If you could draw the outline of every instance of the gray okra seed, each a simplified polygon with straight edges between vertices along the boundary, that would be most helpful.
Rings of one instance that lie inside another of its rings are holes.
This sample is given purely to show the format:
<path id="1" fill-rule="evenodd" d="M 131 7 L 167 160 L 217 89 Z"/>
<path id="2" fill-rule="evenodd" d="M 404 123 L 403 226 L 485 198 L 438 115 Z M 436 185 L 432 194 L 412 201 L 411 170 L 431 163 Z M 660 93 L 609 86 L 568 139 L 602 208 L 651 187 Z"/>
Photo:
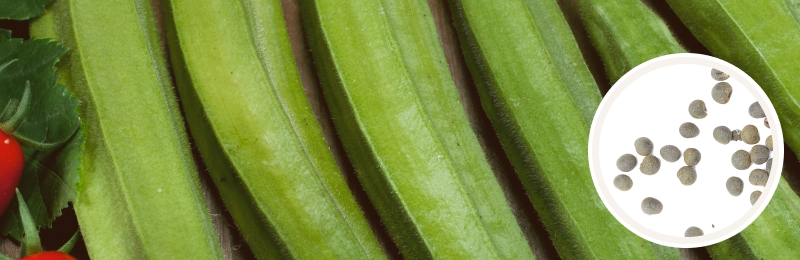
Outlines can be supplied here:
<path id="1" fill-rule="evenodd" d="M 704 235 L 703 231 L 699 228 L 694 226 L 690 227 L 685 231 L 685 237 L 693 237 L 702 236 Z"/>
<path id="2" fill-rule="evenodd" d="M 750 198 L 751 205 L 754 205 L 760 197 L 762 193 L 761 191 L 756 190 L 751 193 Z"/>
<path id="3" fill-rule="evenodd" d="M 751 125 L 747 125 L 742 129 L 741 136 L 742 141 L 743 141 L 747 144 L 755 144 L 759 142 L 760 138 L 758 130 L 755 126 Z"/>
<path id="4" fill-rule="evenodd" d="M 694 148 L 689 148 L 685 150 L 683 155 L 685 163 L 689 166 L 695 166 L 700 163 L 701 157 L 700 151 Z"/>
<path id="5" fill-rule="evenodd" d="M 765 143 L 765 145 L 771 152 L 773 149 L 772 135 L 771 135 L 767 137 Z"/>
<path id="6" fill-rule="evenodd" d="M 649 138 L 645 137 L 641 137 L 637 139 L 636 139 L 634 143 L 634 147 L 637 153 L 640 155 L 644 156 L 652 154 L 653 148 L 653 144 L 652 142 Z"/>
<path id="7" fill-rule="evenodd" d="M 770 158 L 766 163 L 766 165 L 765 170 L 769 173 L 771 173 L 772 163 L 772 158 Z"/>
<path id="8" fill-rule="evenodd" d="M 767 118 L 764 118 L 764 125 L 768 128 L 770 128 L 770 126 Z"/>
<path id="9" fill-rule="evenodd" d="M 704 101 L 700 100 L 695 100 L 690 103 L 690 104 L 688 109 L 689 113 L 693 118 L 700 119 L 704 118 L 707 116 L 707 112 L 706 107 Z"/>
<path id="10" fill-rule="evenodd" d="M 731 136 L 731 140 L 734 141 L 741 141 L 741 130 L 737 129 L 733 130 L 732 129 Z"/>
<path id="11" fill-rule="evenodd" d="M 766 146 L 762 145 L 754 145 L 751 149 L 750 151 L 751 161 L 753 164 L 760 165 L 766 162 L 769 158 L 769 150 Z"/>
<path id="12" fill-rule="evenodd" d="M 682 166 L 678 171 L 677 176 L 679 180 L 683 185 L 688 186 L 692 185 L 696 181 L 697 177 L 696 171 L 693 167 L 689 166 Z"/>
<path id="13" fill-rule="evenodd" d="M 732 133 L 730 129 L 728 127 L 724 126 L 717 126 L 713 131 L 713 138 L 718 142 L 722 144 L 728 144 L 732 139 Z"/>
<path id="14" fill-rule="evenodd" d="M 664 145 L 660 150 L 660 154 L 664 160 L 670 162 L 674 162 L 681 158 L 681 152 L 676 146 L 672 145 Z"/>
<path id="15" fill-rule="evenodd" d="M 729 75 L 719 70 L 712 68 L 711 75 L 714 80 L 721 81 L 727 80 L 729 77 Z"/>
<path id="16" fill-rule="evenodd" d="M 720 82 L 716 84 L 715 84 L 712 89 L 712 99 L 716 101 L 717 103 L 721 104 L 725 104 L 729 102 L 732 92 L 732 88 L 730 84 L 726 82 Z"/>
<path id="17" fill-rule="evenodd" d="M 733 196 L 738 196 L 742 193 L 744 185 L 743 181 L 740 178 L 736 177 L 730 177 L 726 182 L 726 187 L 729 193 Z"/>
<path id="18" fill-rule="evenodd" d="M 756 118 L 765 118 L 766 116 L 762 108 L 758 102 L 753 102 L 748 109 L 748 112 L 751 117 Z"/>
<path id="19" fill-rule="evenodd" d="M 769 177 L 769 173 L 766 171 L 762 169 L 755 169 L 750 173 L 749 178 L 749 180 L 752 185 L 761 186 L 765 186 L 767 181 Z"/>
<path id="20" fill-rule="evenodd" d="M 617 159 L 616 165 L 619 170 L 623 172 L 628 172 L 632 170 L 636 167 L 637 163 L 637 159 L 634 155 L 630 154 L 624 154 Z"/>
<path id="21" fill-rule="evenodd" d="M 739 170 L 744 170 L 748 169 L 751 165 L 751 159 L 750 155 L 747 151 L 743 150 L 739 150 L 733 153 L 731 160 L 734 167 Z"/>
<path id="22" fill-rule="evenodd" d="M 624 174 L 620 174 L 614 178 L 614 186 L 620 190 L 623 191 L 627 191 L 631 189 L 633 184 L 632 180 L 629 176 Z"/>
<path id="23" fill-rule="evenodd" d="M 656 157 L 652 155 L 649 155 L 644 157 L 640 166 L 640 171 L 643 173 L 647 175 L 652 175 L 658 172 L 660 168 L 660 160 Z"/>
<path id="24" fill-rule="evenodd" d="M 642 201 L 641 206 L 643 212 L 648 215 L 652 215 L 661 213 L 663 209 L 663 205 L 660 201 L 656 199 L 651 197 L 647 197 Z"/>
<path id="25" fill-rule="evenodd" d="M 682 137 L 687 138 L 693 138 L 699 135 L 700 130 L 699 129 L 696 125 L 690 122 L 686 122 L 682 124 L 681 124 L 679 128 L 679 132 Z"/>

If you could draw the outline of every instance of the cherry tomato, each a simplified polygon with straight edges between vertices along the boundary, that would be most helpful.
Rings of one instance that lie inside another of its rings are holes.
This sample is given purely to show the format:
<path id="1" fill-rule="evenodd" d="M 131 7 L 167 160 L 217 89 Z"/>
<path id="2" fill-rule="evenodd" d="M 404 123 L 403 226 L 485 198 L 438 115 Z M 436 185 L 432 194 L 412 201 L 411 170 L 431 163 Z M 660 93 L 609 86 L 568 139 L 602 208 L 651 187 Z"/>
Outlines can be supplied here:
<path id="1" fill-rule="evenodd" d="M 14 197 L 16 188 L 20 179 L 22 173 L 24 162 L 24 158 L 22 150 L 19 143 L 12 136 L 0 131 L 0 216 L 2 216 L 11 201 Z"/>
<path id="2" fill-rule="evenodd" d="M 60 252 L 54 251 L 46 251 L 48 252 L 43 252 L 25 257 L 20 260 L 76 260 L 76 259 L 68 254 Z"/>

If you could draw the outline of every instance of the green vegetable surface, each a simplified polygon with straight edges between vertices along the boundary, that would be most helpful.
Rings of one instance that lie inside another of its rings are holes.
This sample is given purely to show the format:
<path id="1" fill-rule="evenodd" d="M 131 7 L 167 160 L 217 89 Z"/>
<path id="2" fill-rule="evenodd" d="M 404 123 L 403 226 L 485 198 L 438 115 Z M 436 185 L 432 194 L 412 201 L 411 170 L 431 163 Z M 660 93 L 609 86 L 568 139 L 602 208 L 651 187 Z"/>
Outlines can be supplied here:
<path id="1" fill-rule="evenodd" d="M 560 256 L 567 259 L 597 258 L 601 259 L 678 258 L 678 251 L 650 243 L 627 230 L 607 211 L 594 189 L 588 165 L 587 150 L 590 123 L 600 100 L 599 91 L 583 59 L 572 34 L 555 1 L 512 1 L 492 2 L 472 0 L 452 0 L 451 5 L 470 70 L 475 77 L 482 104 L 500 137 L 501 141 L 555 245 Z"/>
<path id="2" fill-rule="evenodd" d="M 74 206 L 89 255 L 97 259 L 218 259 L 222 257 L 219 242 L 200 188 L 196 169 L 159 42 L 150 1 L 77 1 L 59 0 L 52 4 L 46 14 L 35 21 L 30 28 L 33 37 L 53 37 L 71 49 L 59 67 L 62 82 L 76 93 L 81 102 L 80 116 L 87 130 L 80 170 L 80 185 Z"/>
<path id="3" fill-rule="evenodd" d="M 321 1 L 304 1 L 302 8 L 304 24 L 324 93 L 345 148 L 370 199 L 375 205 L 384 224 L 406 258 L 411 259 L 433 258 L 442 259 L 530 259 L 534 257 L 470 126 L 443 54 L 430 10 L 426 1 L 382 1 L 360 0 L 343 2 Z"/>
<path id="4" fill-rule="evenodd" d="M 213 0 L 172 0 L 167 2 L 169 41 L 175 64 L 180 93 L 192 134 L 229 211 L 254 252 L 259 258 L 270 259 L 283 257 L 305 259 L 379 259 L 385 256 L 336 165 L 303 90 L 289 43 L 280 1 L 241 1 L 234 4 Z"/>

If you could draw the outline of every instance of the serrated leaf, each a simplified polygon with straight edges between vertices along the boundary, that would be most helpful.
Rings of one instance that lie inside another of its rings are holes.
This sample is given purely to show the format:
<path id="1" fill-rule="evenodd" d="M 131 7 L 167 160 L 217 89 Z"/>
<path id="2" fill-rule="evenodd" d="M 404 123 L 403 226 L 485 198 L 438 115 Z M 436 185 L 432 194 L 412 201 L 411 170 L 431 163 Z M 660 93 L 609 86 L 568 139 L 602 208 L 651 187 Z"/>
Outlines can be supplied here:
<path id="1" fill-rule="evenodd" d="M 78 170 L 80 166 L 81 146 L 84 139 L 81 131 L 73 135 L 80 124 L 77 107 L 79 102 L 72 94 L 66 91 L 65 86 L 56 83 L 55 64 L 68 49 L 56 42 L 44 39 L 36 39 L 25 41 L 0 34 L 0 64 L 13 60 L 17 60 L 0 72 L 0 104 L 6 104 L 12 98 L 19 99 L 26 83 L 30 82 L 32 98 L 30 112 L 15 134 L 40 142 L 59 142 L 65 140 L 70 141 L 59 148 L 49 151 L 39 151 L 29 148 L 23 148 L 25 156 L 25 167 L 18 187 L 24 198 L 38 227 L 50 227 L 52 222 L 76 196 L 76 186 L 79 179 Z M 8 211 L 0 220 L 0 234 L 9 235 L 18 240 L 22 234 L 22 228 L 18 212 Z M 17 207 L 16 202 L 12 202 L 9 208 Z"/>
<path id="2" fill-rule="evenodd" d="M 25 20 L 38 16 L 43 13 L 46 5 L 53 0 L 0 0 L 0 6 L 3 6 L 0 9 L 0 19 Z"/>

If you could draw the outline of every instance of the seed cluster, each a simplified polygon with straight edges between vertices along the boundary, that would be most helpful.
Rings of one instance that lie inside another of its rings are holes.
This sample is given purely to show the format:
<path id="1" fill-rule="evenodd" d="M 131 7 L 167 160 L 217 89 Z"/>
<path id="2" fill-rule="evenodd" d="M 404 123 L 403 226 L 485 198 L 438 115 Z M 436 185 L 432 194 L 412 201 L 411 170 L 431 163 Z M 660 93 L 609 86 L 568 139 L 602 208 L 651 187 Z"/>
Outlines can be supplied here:
<path id="1" fill-rule="evenodd" d="M 613 179 L 614 186 L 621 191 L 630 191 L 633 187 L 633 179 L 638 178 L 647 178 L 658 173 L 661 166 L 661 159 L 669 163 L 677 162 L 682 157 L 685 164 L 677 172 L 676 178 L 683 186 L 691 186 L 702 176 L 698 174 L 696 167 L 701 161 L 701 152 L 695 148 L 686 148 L 683 152 L 674 145 L 663 145 L 659 151 L 660 158 L 653 153 L 654 143 L 649 137 L 639 137 L 634 142 L 634 150 L 640 157 L 630 153 L 620 156 L 617 160 L 616 165 L 619 170 L 626 173 L 632 171 L 638 164 L 640 171 L 643 175 L 629 174 L 619 174 Z M 713 139 L 720 144 L 726 145 L 731 142 L 742 141 L 750 146 L 750 151 L 744 150 L 737 150 L 732 154 L 731 161 L 734 168 L 738 170 L 747 170 L 753 165 L 761 165 L 766 163 L 765 169 L 753 169 L 749 176 L 749 183 L 756 186 L 765 186 L 768 181 L 772 164 L 771 153 L 773 146 L 771 135 L 766 138 L 763 145 L 759 144 L 761 140 L 758 128 L 753 125 L 747 125 L 739 129 L 732 129 L 727 126 L 718 126 L 712 130 Z M 731 99 L 733 88 L 729 83 L 724 81 L 731 76 L 719 70 L 712 68 L 711 75 L 714 80 L 720 81 L 711 88 L 711 99 L 720 104 L 727 104 Z M 709 111 L 704 100 L 697 99 L 688 104 L 688 114 L 695 120 L 703 119 L 709 116 Z M 644 214 L 651 215 L 660 214 L 664 208 L 662 202 L 653 197 L 645 197 L 641 203 L 641 209 Z M 726 188 L 730 195 L 737 197 L 743 193 L 745 182 L 737 176 L 730 176 L 725 183 Z M 684 122 L 679 126 L 678 133 L 681 137 L 689 139 L 700 135 L 700 128 L 693 122 Z M 748 107 L 749 116 L 756 119 L 764 118 L 764 125 L 769 128 L 765 112 L 759 102 L 755 102 Z M 685 237 L 704 236 L 703 230 L 695 226 L 685 229 Z M 755 190 L 750 195 L 750 204 L 755 205 L 763 191 Z"/>

